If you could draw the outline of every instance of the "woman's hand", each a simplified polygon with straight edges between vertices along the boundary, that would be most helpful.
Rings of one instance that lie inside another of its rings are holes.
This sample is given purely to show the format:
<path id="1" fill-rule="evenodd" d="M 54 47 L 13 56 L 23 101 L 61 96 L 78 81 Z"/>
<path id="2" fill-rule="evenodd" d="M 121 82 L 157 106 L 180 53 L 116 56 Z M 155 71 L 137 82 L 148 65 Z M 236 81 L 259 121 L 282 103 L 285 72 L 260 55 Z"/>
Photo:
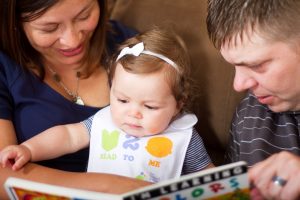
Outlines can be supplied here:
<path id="1" fill-rule="evenodd" d="M 2 165 L 3 168 L 7 167 L 11 167 L 14 171 L 18 170 L 31 160 L 31 153 L 29 149 L 24 145 L 12 145 L 5 147 L 0 153 L 0 161 Z"/>
<path id="2" fill-rule="evenodd" d="M 291 153 L 284 151 L 273 155 L 267 159 L 253 166 L 249 171 L 249 178 L 251 183 L 254 187 L 251 192 L 251 197 L 256 200 L 261 199 L 280 199 L 295 200 L 300 198 L 300 157 Z"/>

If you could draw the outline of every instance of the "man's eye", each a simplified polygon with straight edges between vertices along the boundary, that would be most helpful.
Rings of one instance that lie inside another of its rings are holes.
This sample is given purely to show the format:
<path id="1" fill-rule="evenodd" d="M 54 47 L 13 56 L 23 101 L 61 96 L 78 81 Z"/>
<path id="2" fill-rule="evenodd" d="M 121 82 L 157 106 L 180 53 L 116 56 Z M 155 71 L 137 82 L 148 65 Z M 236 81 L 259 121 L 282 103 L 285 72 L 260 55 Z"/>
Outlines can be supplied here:
<path id="1" fill-rule="evenodd" d="M 252 69 L 256 69 L 262 66 L 259 64 L 256 65 L 253 65 L 249 67 Z"/>
<path id="2" fill-rule="evenodd" d="M 127 103 L 129 101 L 122 99 L 118 99 L 119 102 L 123 103 Z"/>

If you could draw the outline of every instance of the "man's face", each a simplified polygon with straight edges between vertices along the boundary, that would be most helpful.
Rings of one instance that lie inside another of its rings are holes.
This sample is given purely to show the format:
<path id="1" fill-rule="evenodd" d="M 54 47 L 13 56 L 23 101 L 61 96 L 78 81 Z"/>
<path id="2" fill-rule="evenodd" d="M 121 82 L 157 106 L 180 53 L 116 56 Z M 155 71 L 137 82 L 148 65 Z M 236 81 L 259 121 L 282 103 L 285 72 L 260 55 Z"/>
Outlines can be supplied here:
<path id="1" fill-rule="evenodd" d="M 289 43 L 281 41 L 273 41 L 267 40 L 254 32 L 243 38 L 243 41 L 237 39 L 235 44 L 232 42 L 224 44 L 221 48 L 221 53 L 225 60 L 234 65 L 235 67 L 234 90 L 239 91 L 250 90 L 257 98 L 259 102 L 268 106 L 273 112 L 296 111 L 300 111 L 300 50 L 296 46 Z"/>

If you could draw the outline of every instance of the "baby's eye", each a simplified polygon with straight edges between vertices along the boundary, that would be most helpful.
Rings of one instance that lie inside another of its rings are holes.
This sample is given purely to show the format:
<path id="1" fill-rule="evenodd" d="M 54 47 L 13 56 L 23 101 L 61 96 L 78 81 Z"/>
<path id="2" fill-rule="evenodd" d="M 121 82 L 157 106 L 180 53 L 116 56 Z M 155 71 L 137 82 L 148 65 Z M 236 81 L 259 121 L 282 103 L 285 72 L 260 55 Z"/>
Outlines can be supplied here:
<path id="1" fill-rule="evenodd" d="M 128 103 L 128 100 L 122 99 L 116 99 L 121 103 Z"/>
<path id="2" fill-rule="evenodd" d="M 145 105 L 146 108 L 150 110 L 157 110 L 159 108 L 155 106 L 153 106 Z"/>

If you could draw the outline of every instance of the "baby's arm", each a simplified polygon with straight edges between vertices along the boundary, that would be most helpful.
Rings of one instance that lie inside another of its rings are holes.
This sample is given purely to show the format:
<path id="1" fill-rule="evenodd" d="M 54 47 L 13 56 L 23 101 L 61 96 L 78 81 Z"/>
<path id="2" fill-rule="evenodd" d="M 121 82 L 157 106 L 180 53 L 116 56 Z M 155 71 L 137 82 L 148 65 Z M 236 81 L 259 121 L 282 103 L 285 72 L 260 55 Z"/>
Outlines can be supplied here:
<path id="1" fill-rule="evenodd" d="M 48 129 L 32 138 L 26 141 L 20 145 L 12 145 L 5 148 L 0 152 L 0 160 L 3 166 L 7 166 L 12 165 L 12 170 L 18 170 L 28 162 L 31 161 L 35 161 L 46 160 L 58 157 L 67 154 L 75 152 L 89 145 L 89 134 L 88 134 L 85 126 L 81 123 L 76 123 L 74 124 L 62 125 L 53 127 Z M 14 161 L 14 163 L 10 164 L 11 161 Z"/>

